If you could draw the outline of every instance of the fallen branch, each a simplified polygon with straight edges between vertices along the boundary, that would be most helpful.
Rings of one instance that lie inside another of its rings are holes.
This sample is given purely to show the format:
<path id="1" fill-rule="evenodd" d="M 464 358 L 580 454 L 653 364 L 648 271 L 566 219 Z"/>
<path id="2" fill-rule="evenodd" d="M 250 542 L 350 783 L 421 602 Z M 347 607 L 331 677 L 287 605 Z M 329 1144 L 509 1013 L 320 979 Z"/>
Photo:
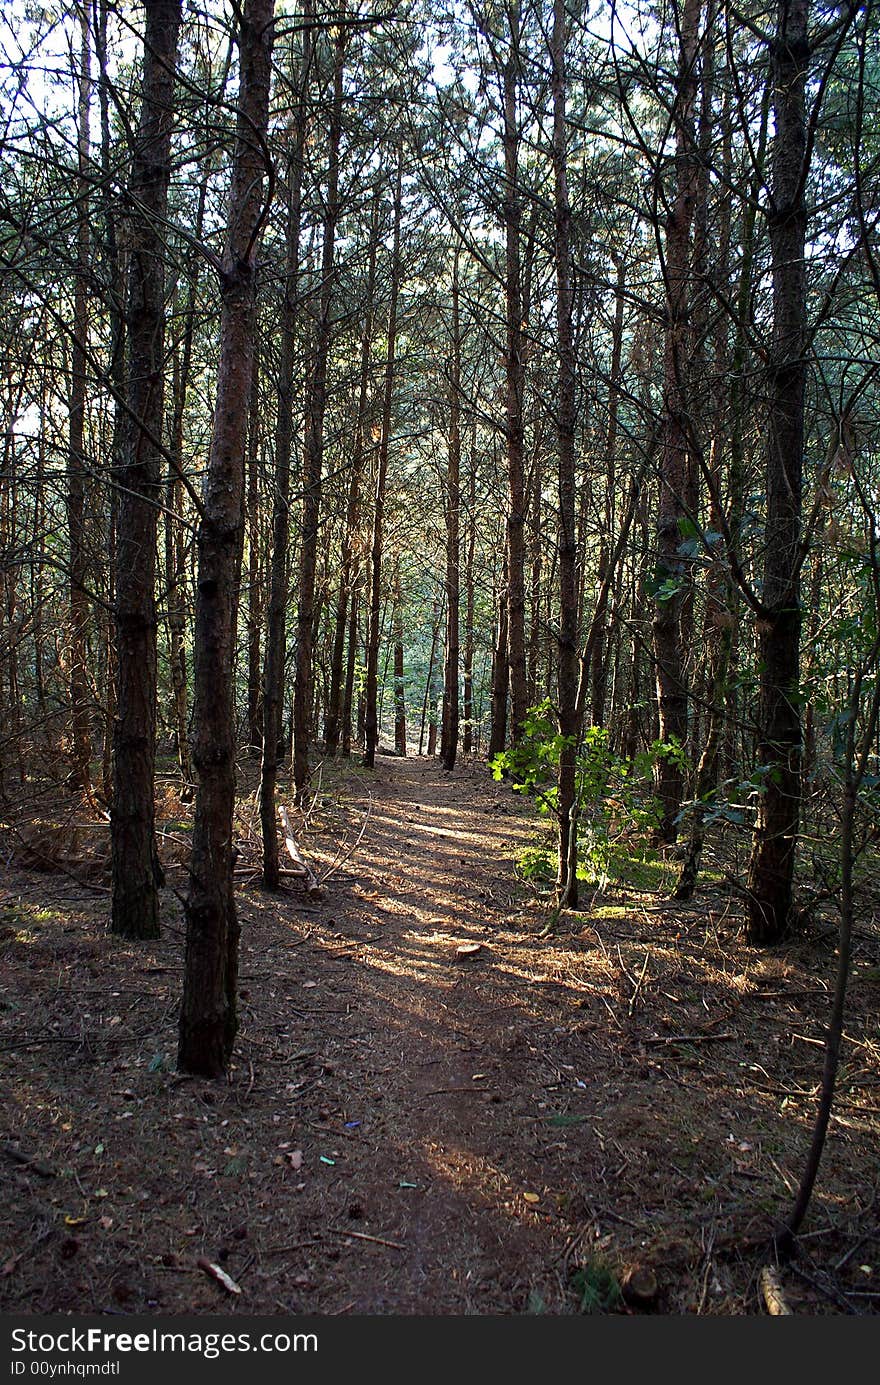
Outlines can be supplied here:
<path id="1" fill-rule="evenodd" d="M 285 846 L 291 858 L 305 882 L 307 892 L 310 898 L 316 900 L 322 900 L 325 896 L 325 891 L 303 857 L 293 834 L 287 810 L 282 804 L 278 810 L 283 829 Z"/>
<path id="2" fill-rule="evenodd" d="M 646 1037 L 642 1041 L 646 1046 L 659 1045 L 724 1041 L 731 1041 L 737 1038 L 736 1034 L 728 1032 L 717 1034 L 704 1033 L 698 1034 L 685 1034 L 666 1036 Z"/>
<path id="3" fill-rule="evenodd" d="M 782 1315 L 793 1315 L 792 1311 L 785 1298 L 783 1288 L 777 1272 L 772 1266 L 766 1266 L 761 1269 L 759 1276 L 759 1286 L 762 1298 L 768 1313 L 773 1316 Z"/>

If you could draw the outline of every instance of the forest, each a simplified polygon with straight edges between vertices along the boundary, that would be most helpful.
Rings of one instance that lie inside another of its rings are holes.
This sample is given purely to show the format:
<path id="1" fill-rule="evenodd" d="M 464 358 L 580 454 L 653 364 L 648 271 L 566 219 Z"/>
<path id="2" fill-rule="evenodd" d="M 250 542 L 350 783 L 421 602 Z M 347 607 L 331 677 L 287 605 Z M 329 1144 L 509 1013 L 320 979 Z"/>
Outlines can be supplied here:
<path id="1" fill-rule="evenodd" d="M 880 1304 L 880 1184 L 876 1162 L 880 1056 L 880 11 L 865 0 L 11 0 L 0 9 L 0 851 L 0 1071 L 2 1078 L 0 1305 L 4 1312 L 362 1314 L 875 1314 Z"/>

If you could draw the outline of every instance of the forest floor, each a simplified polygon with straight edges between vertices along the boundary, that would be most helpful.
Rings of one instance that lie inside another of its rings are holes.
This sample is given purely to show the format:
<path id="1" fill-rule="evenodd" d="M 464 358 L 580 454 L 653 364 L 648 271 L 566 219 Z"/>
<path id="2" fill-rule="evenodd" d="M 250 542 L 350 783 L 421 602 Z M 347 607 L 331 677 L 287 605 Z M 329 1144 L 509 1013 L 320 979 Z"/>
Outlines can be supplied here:
<path id="1" fill-rule="evenodd" d="M 376 770 L 326 769 L 299 839 L 310 862 L 327 877 L 325 900 L 312 902 L 294 877 L 275 897 L 260 890 L 254 799 L 243 798 L 240 811 L 241 1027 L 228 1084 L 183 1077 L 174 1071 L 182 961 L 187 812 L 169 788 L 161 805 L 162 847 L 169 871 L 159 943 L 122 944 L 108 936 L 107 825 L 79 808 L 65 824 L 49 805 L 27 834 L 8 833 L 0 898 L 0 1178 L 0 1309 L 6 1312 L 328 1314 L 557 1314 L 587 1311 L 742 1314 L 762 1312 L 757 1286 L 775 1219 L 788 1213 L 810 1137 L 835 960 L 833 932 L 820 925 L 770 953 L 744 946 L 737 902 L 716 876 L 684 907 L 634 884 L 587 892 L 581 910 L 554 923 L 546 902 L 516 878 L 514 856 L 539 827 L 530 808 L 473 762 L 448 775 L 433 760 L 380 758 Z M 875 1313 L 880 1305 L 880 1209 L 878 1195 L 880 929 L 859 920 L 838 1100 L 799 1258 L 780 1275 L 793 1313 Z M 200 1261 L 220 1267 L 234 1284 L 230 1290 Z"/>

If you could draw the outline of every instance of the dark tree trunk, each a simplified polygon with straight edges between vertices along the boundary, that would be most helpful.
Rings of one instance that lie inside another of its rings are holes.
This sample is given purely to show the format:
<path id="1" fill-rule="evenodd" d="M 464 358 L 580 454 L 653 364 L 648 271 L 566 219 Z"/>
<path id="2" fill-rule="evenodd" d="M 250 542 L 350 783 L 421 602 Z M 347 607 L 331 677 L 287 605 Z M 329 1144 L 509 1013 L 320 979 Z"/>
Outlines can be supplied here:
<path id="1" fill-rule="evenodd" d="M 527 711 L 525 616 L 525 552 L 524 395 L 525 373 L 520 234 L 522 210 L 519 174 L 520 133 L 517 100 L 520 72 L 520 16 L 518 0 L 509 5 L 510 50 L 503 72 L 503 111 L 506 345 L 505 353 L 506 397 L 506 452 L 508 491 L 506 611 L 511 723 L 511 738 L 516 742 Z"/>
<path id="2" fill-rule="evenodd" d="M 462 742 L 462 751 L 466 756 L 472 752 L 474 743 L 474 708 L 473 685 L 474 650 L 474 563 L 476 536 L 476 452 L 474 427 L 474 440 L 471 447 L 468 507 L 468 531 L 465 576 L 466 600 L 465 627 L 463 658 L 463 712 L 464 724 Z"/>
<path id="3" fill-rule="evenodd" d="M 761 615 L 758 620 L 759 699 L 757 765 L 763 779 L 748 875 L 748 941 L 761 945 L 775 944 L 785 933 L 791 920 L 793 874 L 799 825 L 801 786 L 801 730 L 799 692 L 801 615 L 800 600 L 802 474 L 804 437 L 806 289 L 805 258 L 806 223 L 805 190 L 806 127 L 805 90 L 809 58 L 808 20 L 810 0 L 780 0 L 776 39 L 772 49 L 775 123 L 772 199 L 769 217 L 773 284 L 773 330 L 766 468 L 767 505 Z"/>
<path id="4" fill-rule="evenodd" d="M 117 683 L 112 814 L 112 932 L 126 937 L 151 938 L 159 935 L 158 885 L 161 881 L 155 835 L 154 796 L 157 677 L 157 621 L 155 591 L 158 512 L 162 496 L 161 480 L 164 385 L 165 248 L 161 230 L 167 210 L 177 45 L 181 16 L 181 0 L 150 0 L 146 5 L 142 110 L 131 174 L 131 201 L 138 211 L 130 221 L 127 323 L 127 390 L 128 416 L 123 463 L 120 469 L 116 533 L 116 631 Z"/>
<path id="5" fill-rule="evenodd" d="M 368 621 L 364 719 L 364 766 L 374 767 L 379 734 L 378 695 L 378 664 L 382 621 L 381 574 L 383 553 L 385 500 L 395 374 L 395 358 L 397 331 L 397 310 L 400 274 L 400 249 L 402 212 L 403 146 L 399 149 L 394 198 L 391 288 L 388 315 L 387 352 L 383 393 L 383 409 L 376 474 L 374 514 L 370 556 L 370 602 Z"/>
<path id="6" fill-rule="evenodd" d="M 354 601 L 355 561 L 354 548 L 360 508 L 360 492 L 363 475 L 372 347 L 380 195 L 377 188 L 371 220 L 369 257 L 361 348 L 359 388 L 354 445 L 342 547 L 327 716 L 325 726 L 325 747 L 328 755 L 335 755 L 339 745 L 341 723 L 344 719 L 343 671 L 349 603 Z M 348 695 L 348 744 L 350 749 L 351 699 Z"/>
<path id="7" fill-rule="evenodd" d="M 487 757 L 490 761 L 506 747 L 509 681 L 507 578 L 507 556 L 505 551 L 501 581 L 496 597 L 497 609 L 495 639 L 493 653 L 491 687 L 491 721 Z"/>
<path id="8" fill-rule="evenodd" d="M 302 533 L 300 551 L 293 712 L 293 781 L 297 803 L 302 803 L 309 780 L 309 754 L 312 732 L 313 652 L 316 617 L 315 605 L 318 540 L 321 505 L 327 377 L 335 271 L 334 266 L 336 227 L 339 211 L 339 164 L 345 48 L 348 30 L 344 24 L 336 27 L 332 102 L 330 107 L 328 165 L 314 358 L 307 396 L 304 448 Z"/>
<path id="9" fill-rule="evenodd" d="M 449 426 L 446 485 L 446 634 L 441 758 L 444 770 L 453 772 L 457 755 L 459 734 L 460 580 L 460 508 L 461 428 L 460 424 L 461 342 L 459 300 L 459 247 L 455 247 L 451 292 L 452 304 L 452 351 L 449 385 Z"/>
<path id="10" fill-rule="evenodd" d="M 567 168 L 566 81 L 566 13 L 564 0 L 554 0 L 554 19 L 551 43 L 553 118 L 553 140 L 557 353 L 556 443 L 559 508 L 558 527 L 559 576 L 558 721 L 560 735 L 564 738 L 560 753 L 557 808 L 559 823 L 557 886 L 561 906 L 576 907 L 578 894 L 576 869 L 571 869 L 571 859 L 576 853 L 576 778 L 577 744 L 580 730 L 577 703 L 578 681 L 577 627 L 579 583 L 577 565 L 576 515 L 575 426 L 576 363 L 573 338 L 570 235 L 571 221 Z"/>
<path id="11" fill-rule="evenodd" d="M 249 415 L 247 466 L 247 547 L 248 551 L 247 610 L 246 743 L 253 756 L 259 755 L 262 736 L 262 716 L 260 636 L 262 614 L 261 543 L 259 476 L 260 426 L 262 400 L 261 393 L 259 331 L 256 335 Z"/>
<path id="12" fill-rule="evenodd" d="M 208 1077 L 221 1077 L 227 1069 L 237 1029 L 238 924 L 234 895 L 233 819 L 235 796 L 235 742 L 233 680 L 243 521 L 246 435 L 254 346 L 256 254 L 263 214 L 264 148 L 270 86 L 274 0 L 246 0 L 240 26 L 239 107 L 229 203 L 229 228 L 219 279 L 222 305 L 216 407 L 200 527 L 194 658 L 194 726 L 193 755 L 198 784 L 186 916 L 186 954 L 178 1054 L 180 1069 Z"/>
<path id="13" fill-rule="evenodd" d="M 399 570 L 395 572 L 393 621 L 394 627 L 394 695 L 395 717 L 395 751 L 400 756 L 405 757 L 407 753 L 406 713 L 404 675 L 404 648 L 403 615 Z"/>
<path id="14" fill-rule="evenodd" d="M 293 442 L 293 408 L 295 389 L 297 307 L 301 222 L 302 179 L 306 130 L 305 95 L 310 64 L 311 32 L 307 24 L 303 30 L 296 125 L 288 166 L 285 280 L 281 310 L 281 337 L 278 402 L 276 422 L 272 525 L 272 551 L 263 668 L 263 730 L 259 793 L 262 851 L 262 876 L 265 889 L 278 889 L 280 874 L 275 797 L 283 718 L 286 618 L 288 588 L 290 505 L 290 470 Z M 311 14 L 310 5 L 303 10 L 307 20 Z"/>
<path id="15" fill-rule="evenodd" d="M 682 14 L 675 110 L 676 127 L 676 192 L 667 225 L 665 267 L 667 320 L 664 357 L 664 423 L 662 455 L 660 461 L 655 580 L 657 587 L 653 624 L 659 730 L 662 741 L 684 747 L 687 741 L 688 711 L 682 624 L 685 601 L 686 571 L 679 551 L 685 538 L 681 524 L 688 511 L 689 450 L 686 379 L 691 336 L 688 327 L 690 292 L 690 242 L 697 188 L 697 169 L 694 133 L 694 112 L 697 88 L 698 33 L 702 0 L 685 0 Z M 676 756 L 660 756 L 657 772 L 657 792 L 662 815 L 657 834 L 662 842 L 674 841 L 684 793 L 684 774 Z"/>
<path id="16" fill-rule="evenodd" d="M 90 262 L 89 139 L 91 84 L 91 46 L 87 5 L 81 8 L 80 68 L 78 78 L 77 136 L 78 152 L 76 244 L 77 267 L 74 285 L 73 330 L 69 408 L 67 513 L 69 544 L 69 645 L 68 670 L 71 713 L 70 785 L 91 793 L 91 741 L 87 668 L 88 601 L 86 596 L 87 552 L 85 533 L 85 481 L 87 468 L 84 454 L 88 325 L 88 278 Z"/>

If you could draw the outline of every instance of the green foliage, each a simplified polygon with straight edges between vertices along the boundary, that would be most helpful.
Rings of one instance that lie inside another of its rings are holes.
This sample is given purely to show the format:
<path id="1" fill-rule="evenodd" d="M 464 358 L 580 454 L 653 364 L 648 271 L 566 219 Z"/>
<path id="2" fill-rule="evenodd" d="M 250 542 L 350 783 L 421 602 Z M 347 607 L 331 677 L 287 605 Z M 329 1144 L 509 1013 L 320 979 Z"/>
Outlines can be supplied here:
<path id="1" fill-rule="evenodd" d="M 609 1265 L 599 1257 L 592 1259 L 573 1274 L 571 1280 L 571 1286 L 579 1301 L 579 1312 L 586 1314 L 597 1314 L 613 1312 L 623 1303 L 623 1297 L 621 1287 L 616 1275 Z"/>
<path id="2" fill-rule="evenodd" d="M 607 728 L 592 726 L 586 728 L 577 747 L 575 793 L 579 854 L 578 878 L 603 889 L 619 870 L 632 867 L 633 843 L 642 843 L 641 856 L 644 861 L 646 838 L 659 822 L 659 808 L 652 791 L 653 772 L 661 759 L 684 763 L 684 752 L 678 741 L 659 741 L 630 758 L 615 752 Z M 558 733 L 552 702 L 548 698 L 528 710 L 519 743 L 494 757 L 489 767 L 495 780 L 508 779 L 515 791 L 531 796 L 543 814 L 555 817 L 558 811 L 557 781 L 562 750 L 572 741 Z M 518 865 L 522 877 L 531 881 L 550 880 L 556 872 L 548 845 L 530 845 L 519 854 Z"/>

